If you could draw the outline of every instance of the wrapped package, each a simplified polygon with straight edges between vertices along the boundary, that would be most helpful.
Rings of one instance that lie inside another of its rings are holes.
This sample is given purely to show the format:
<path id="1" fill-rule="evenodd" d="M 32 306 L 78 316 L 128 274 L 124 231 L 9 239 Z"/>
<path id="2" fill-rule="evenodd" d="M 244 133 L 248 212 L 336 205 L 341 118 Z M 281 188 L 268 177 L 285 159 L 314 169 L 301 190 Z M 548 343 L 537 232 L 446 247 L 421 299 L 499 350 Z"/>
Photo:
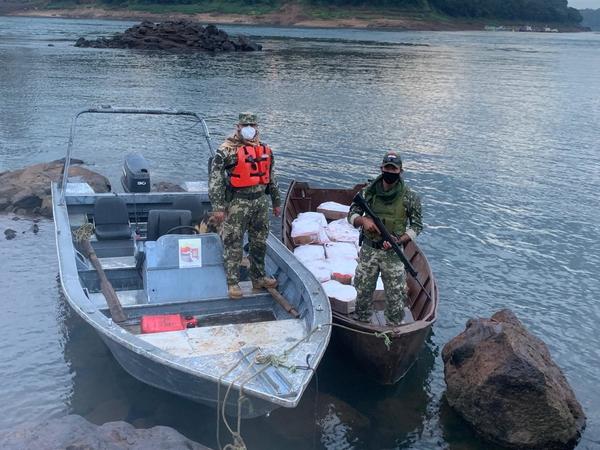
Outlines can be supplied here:
<path id="1" fill-rule="evenodd" d="M 322 283 L 323 287 L 330 300 L 331 306 L 333 310 L 344 314 L 348 314 L 354 312 L 356 303 L 356 290 L 353 286 L 345 285 L 333 280 Z"/>
<path id="2" fill-rule="evenodd" d="M 292 222 L 291 238 L 295 245 L 314 244 L 312 243 L 322 244 L 330 241 L 329 240 L 326 230 L 327 222 L 323 214 L 314 212 L 307 212 L 303 213 L 300 213 L 296 219 Z"/>
<path id="3" fill-rule="evenodd" d="M 330 242 L 325 245 L 325 254 L 328 259 L 339 259 L 341 258 L 358 260 L 358 254 L 357 247 L 354 243 L 346 242 Z"/>
<path id="4" fill-rule="evenodd" d="M 331 201 L 320 204 L 317 208 L 317 212 L 322 213 L 326 219 L 332 220 L 336 220 L 346 218 L 350 208 L 350 206 Z"/>
<path id="5" fill-rule="evenodd" d="M 358 243 L 360 234 L 359 230 L 349 223 L 346 218 L 341 219 L 330 222 L 327 226 L 327 234 L 330 240 L 336 242 L 347 242 Z"/>
<path id="6" fill-rule="evenodd" d="M 331 273 L 330 269 L 328 265 L 325 261 L 321 260 L 315 260 L 311 261 L 303 262 L 303 264 L 315 277 L 320 283 L 326 282 L 331 279 Z"/>
<path id="7" fill-rule="evenodd" d="M 339 258 L 335 259 L 327 259 L 326 261 L 331 273 L 331 278 L 343 284 L 351 284 L 358 264 L 356 260 L 347 258 Z"/>
<path id="8" fill-rule="evenodd" d="M 295 248 L 294 253 L 297 259 L 305 265 L 306 262 L 317 261 L 323 261 L 324 265 L 325 256 L 324 247 L 321 245 L 302 245 Z"/>

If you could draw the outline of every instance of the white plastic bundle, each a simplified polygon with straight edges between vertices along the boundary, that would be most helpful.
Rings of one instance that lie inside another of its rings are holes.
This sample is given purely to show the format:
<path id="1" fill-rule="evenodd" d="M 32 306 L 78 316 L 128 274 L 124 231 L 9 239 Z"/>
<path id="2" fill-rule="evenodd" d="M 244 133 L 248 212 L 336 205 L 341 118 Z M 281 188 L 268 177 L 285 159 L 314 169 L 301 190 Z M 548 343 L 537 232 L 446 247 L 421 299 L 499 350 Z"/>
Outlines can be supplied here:
<path id="1" fill-rule="evenodd" d="M 301 245 L 294 249 L 294 254 L 298 260 L 304 264 L 304 266 L 306 262 L 316 261 L 321 260 L 325 265 L 325 253 L 323 245 Z"/>
<path id="2" fill-rule="evenodd" d="M 354 273 L 356 272 L 356 266 L 358 266 L 358 262 L 354 259 L 344 258 L 340 258 L 336 259 L 327 259 L 326 262 L 332 277 L 338 281 L 349 278 L 348 285 L 354 277 Z"/>
<path id="3" fill-rule="evenodd" d="M 336 299 L 342 301 L 346 302 L 350 302 L 355 300 L 357 295 L 356 289 L 352 286 L 342 284 L 334 280 L 333 280 L 322 283 L 322 285 L 328 297 Z"/>
<path id="4" fill-rule="evenodd" d="M 323 213 L 326 218 L 331 220 L 335 220 L 345 218 L 349 212 L 350 206 L 331 201 L 320 204 L 317 208 L 317 212 Z"/>
<path id="5" fill-rule="evenodd" d="M 312 261 L 303 262 L 303 264 L 315 277 L 320 283 L 326 282 L 331 279 L 331 271 L 326 262 L 322 260 Z"/>
<path id="6" fill-rule="evenodd" d="M 322 244 L 330 241 L 326 232 L 327 221 L 323 214 L 314 212 L 306 212 L 304 213 L 300 213 L 296 219 L 292 223 L 291 237 L 295 245 L 311 244 L 316 243 Z"/>
<path id="7" fill-rule="evenodd" d="M 349 242 L 358 243 L 360 232 L 344 218 L 343 219 L 335 220 L 328 224 L 327 229 L 327 233 L 330 240 L 336 242 Z"/>
<path id="8" fill-rule="evenodd" d="M 325 245 L 325 251 L 327 259 L 338 259 L 342 258 L 349 259 L 358 259 L 358 254 L 357 247 L 354 243 L 346 242 L 332 242 Z"/>

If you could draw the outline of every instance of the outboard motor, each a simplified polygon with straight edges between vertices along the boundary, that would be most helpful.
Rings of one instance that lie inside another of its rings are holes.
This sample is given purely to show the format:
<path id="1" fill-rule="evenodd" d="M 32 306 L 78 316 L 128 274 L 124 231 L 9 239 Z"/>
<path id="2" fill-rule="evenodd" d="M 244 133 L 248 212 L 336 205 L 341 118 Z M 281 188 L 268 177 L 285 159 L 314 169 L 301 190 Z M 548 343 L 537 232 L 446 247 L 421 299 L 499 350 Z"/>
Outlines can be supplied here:
<path id="1" fill-rule="evenodd" d="M 148 163 L 142 155 L 138 153 L 131 153 L 126 155 L 123 167 L 123 176 L 120 178 L 125 192 L 142 193 L 150 192 L 151 188 L 150 180 L 149 167 Z"/>

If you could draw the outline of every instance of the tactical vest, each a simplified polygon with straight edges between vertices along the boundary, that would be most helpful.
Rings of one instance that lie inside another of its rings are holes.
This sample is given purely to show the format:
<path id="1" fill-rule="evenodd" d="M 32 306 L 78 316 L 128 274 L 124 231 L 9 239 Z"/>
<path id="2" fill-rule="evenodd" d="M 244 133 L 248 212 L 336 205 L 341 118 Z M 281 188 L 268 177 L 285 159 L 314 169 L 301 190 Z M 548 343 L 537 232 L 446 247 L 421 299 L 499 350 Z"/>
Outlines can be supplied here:
<path id="1" fill-rule="evenodd" d="M 407 222 L 407 214 L 404 202 L 405 198 L 405 188 L 403 183 L 400 187 L 396 196 L 392 201 L 385 203 L 382 198 L 376 195 L 376 183 L 381 182 L 379 177 L 368 187 L 365 193 L 365 199 L 371 207 L 373 211 L 382 221 L 387 230 L 391 233 L 399 237 L 406 232 Z M 366 237 L 371 240 L 376 242 L 382 239 L 381 235 L 373 232 L 363 232 Z"/>
<path id="2" fill-rule="evenodd" d="M 240 146 L 237 150 L 237 163 L 232 169 L 229 174 L 231 186 L 235 188 L 242 188 L 254 186 L 261 184 L 266 186 L 270 181 L 270 175 L 272 160 L 272 153 L 269 147 L 263 144 L 254 146 L 250 145 Z"/>

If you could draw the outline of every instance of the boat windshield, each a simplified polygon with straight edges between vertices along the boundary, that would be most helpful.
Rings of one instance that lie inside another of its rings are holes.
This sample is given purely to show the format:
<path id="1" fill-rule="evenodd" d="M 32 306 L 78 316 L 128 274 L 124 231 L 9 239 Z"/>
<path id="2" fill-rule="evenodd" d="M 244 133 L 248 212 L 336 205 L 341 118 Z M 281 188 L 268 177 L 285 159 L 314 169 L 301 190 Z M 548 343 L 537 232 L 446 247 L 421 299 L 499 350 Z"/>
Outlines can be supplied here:
<path id="1" fill-rule="evenodd" d="M 203 116 L 194 112 L 168 109 L 148 109 L 102 107 L 83 110 L 77 113 L 72 121 L 65 165 L 66 170 L 69 165 L 69 158 L 80 159 L 93 170 L 109 178 L 113 191 L 122 193 L 123 189 L 120 179 L 126 154 L 137 153 L 143 155 L 148 164 L 152 184 L 167 182 L 179 185 L 189 180 L 206 184 L 208 179 L 208 163 L 214 152 L 210 134 Z M 63 199 L 68 171 L 64 170 L 61 189 Z"/>

